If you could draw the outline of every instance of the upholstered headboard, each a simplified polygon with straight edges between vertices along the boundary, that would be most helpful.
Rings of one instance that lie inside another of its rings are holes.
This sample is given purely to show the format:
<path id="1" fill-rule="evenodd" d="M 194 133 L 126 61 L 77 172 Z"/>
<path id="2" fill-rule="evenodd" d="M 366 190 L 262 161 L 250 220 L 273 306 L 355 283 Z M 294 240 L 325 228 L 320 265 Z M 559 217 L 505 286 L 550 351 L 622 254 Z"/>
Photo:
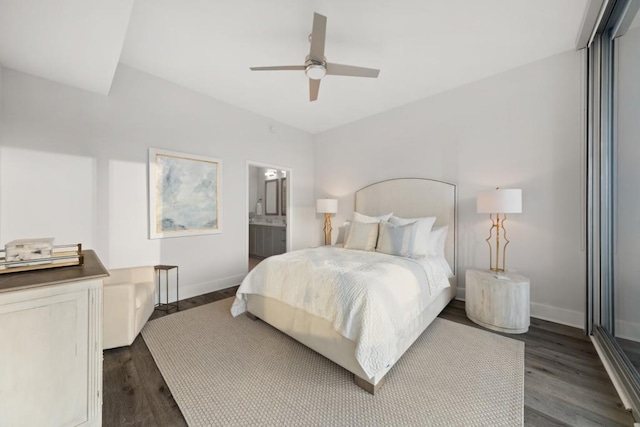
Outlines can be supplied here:
<path id="1" fill-rule="evenodd" d="M 435 227 L 448 225 L 449 229 L 445 246 L 445 255 L 455 275 L 457 267 L 456 263 L 457 251 L 456 245 L 457 233 L 457 194 L 456 185 L 436 180 L 417 178 L 402 178 L 383 181 L 366 186 L 355 193 L 355 211 L 367 215 L 375 216 L 393 212 L 396 216 L 408 218 L 431 216 L 436 216 Z"/>

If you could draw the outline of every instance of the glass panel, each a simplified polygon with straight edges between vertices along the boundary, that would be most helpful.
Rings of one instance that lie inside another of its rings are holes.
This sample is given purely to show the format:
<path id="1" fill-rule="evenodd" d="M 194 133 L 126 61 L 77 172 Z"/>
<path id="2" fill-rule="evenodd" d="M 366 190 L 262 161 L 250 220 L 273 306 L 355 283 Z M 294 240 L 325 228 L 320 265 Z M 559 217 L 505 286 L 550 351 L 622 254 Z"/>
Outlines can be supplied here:
<path id="1" fill-rule="evenodd" d="M 614 334 L 618 343 L 637 370 L 640 370 L 640 19 L 636 16 L 629 31 L 614 41 L 615 70 L 614 75 L 614 131 L 613 136 L 616 164 L 614 164 L 615 223 L 614 268 L 614 312 L 615 317 Z"/>

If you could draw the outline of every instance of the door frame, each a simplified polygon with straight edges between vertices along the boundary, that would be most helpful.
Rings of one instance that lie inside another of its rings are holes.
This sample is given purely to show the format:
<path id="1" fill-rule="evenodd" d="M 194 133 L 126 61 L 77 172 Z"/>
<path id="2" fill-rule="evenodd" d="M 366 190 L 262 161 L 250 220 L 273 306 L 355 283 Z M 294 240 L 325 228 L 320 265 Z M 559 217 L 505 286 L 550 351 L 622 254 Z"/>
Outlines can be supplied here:
<path id="1" fill-rule="evenodd" d="M 248 213 L 250 212 L 249 189 L 249 173 L 251 167 L 266 168 L 281 170 L 286 172 L 287 183 L 286 206 L 286 252 L 290 252 L 292 245 L 292 223 L 291 218 L 294 212 L 293 203 L 293 169 L 290 167 L 268 163 L 250 160 L 247 160 L 246 164 L 245 179 L 245 187 L 246 191 L 245 198 L 245 217 L 246 221 L 245 236 L 245 253 L 248 260 L 249 254 L 249 228 Z"/>

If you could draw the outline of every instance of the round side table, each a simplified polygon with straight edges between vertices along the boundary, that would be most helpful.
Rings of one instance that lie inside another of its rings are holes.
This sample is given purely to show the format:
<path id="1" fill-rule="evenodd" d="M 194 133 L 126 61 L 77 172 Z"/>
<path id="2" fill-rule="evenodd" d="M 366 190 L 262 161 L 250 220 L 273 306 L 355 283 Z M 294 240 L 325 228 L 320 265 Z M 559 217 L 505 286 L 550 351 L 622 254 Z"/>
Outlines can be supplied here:
<path id="1" fill-rule="evenodd" d="M 467 316 L 475 323 L 489 329 L 501 332 L 516 334 L 527 332 L 530 324 L 530 283 L 528 278 L 514 273 L 496 273 L 491 271 L 470 269 L 466 271 L 466 298 L 465 307 Z"/>

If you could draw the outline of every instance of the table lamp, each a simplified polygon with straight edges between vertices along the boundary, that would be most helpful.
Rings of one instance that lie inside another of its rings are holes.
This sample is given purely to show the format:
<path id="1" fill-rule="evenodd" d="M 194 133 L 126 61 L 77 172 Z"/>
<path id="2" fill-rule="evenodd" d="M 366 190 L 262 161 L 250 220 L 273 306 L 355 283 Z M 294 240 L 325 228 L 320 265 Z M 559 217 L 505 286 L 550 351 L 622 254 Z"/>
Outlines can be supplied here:
<path id="1" fill-rule="evenodd" d="M 507 218 L 507 213 L 522 213 L 522 189 L 503 189 L 497 188 L 493 190 L 480 191 L 477 195 L 477 213 L 490 213 L 491 224 L 489 236 L 486 240 L 489 246 L 490 254 L 490 271 L 505 272 L 506 250 L 506 246 L 510 243 L 506 236 L 506 230 L 504 226 L 504 222 Z M 500 267 L 500 236 L 501 230 L 504 242 L 502 246 L 502 264 Z M 492 248 L 491 239 L 495 228 L 495 249 Z M 493 251 L 495 251 L 495 265 L 493 258 Z M 494 219 L 493 214 L 497 217 Z"/>
<path id="2" fill-rule="evenodd" d="M 331 224 L 330 215 L 337 213 L 337 199 L 317 199 L 317 213 L 323 213 L 325 217 L 324 229 L 325 239 L 325 245 L 331 245 L 331 233 L 332 229 Z"/>

